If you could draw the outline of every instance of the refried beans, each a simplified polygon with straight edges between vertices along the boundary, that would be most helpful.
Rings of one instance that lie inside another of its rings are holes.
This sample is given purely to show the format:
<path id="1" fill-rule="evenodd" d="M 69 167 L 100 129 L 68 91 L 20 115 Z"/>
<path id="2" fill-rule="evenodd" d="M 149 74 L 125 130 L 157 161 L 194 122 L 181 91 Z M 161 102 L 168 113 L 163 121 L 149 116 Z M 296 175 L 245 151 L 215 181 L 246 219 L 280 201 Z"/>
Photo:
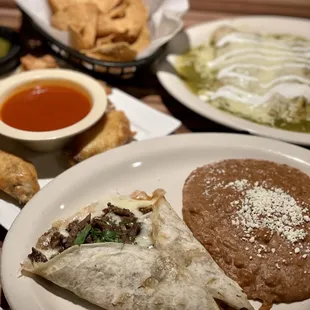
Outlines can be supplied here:
<path id="1" fill-rule="evenodd" d="M 250 299 L 263 301 L 262 309 L 270 309 L 273 303 L 301 301 L 310 298 L 310 177 L 297 169 L 267 161 L 247 159 L 234 159 L 223 161 L 198 168 L 190 174 L 185 183 L 183 190 L 183 218 L 196 237 L 207 249 L 218 264 L 230 278 L 238 282 Z"/>

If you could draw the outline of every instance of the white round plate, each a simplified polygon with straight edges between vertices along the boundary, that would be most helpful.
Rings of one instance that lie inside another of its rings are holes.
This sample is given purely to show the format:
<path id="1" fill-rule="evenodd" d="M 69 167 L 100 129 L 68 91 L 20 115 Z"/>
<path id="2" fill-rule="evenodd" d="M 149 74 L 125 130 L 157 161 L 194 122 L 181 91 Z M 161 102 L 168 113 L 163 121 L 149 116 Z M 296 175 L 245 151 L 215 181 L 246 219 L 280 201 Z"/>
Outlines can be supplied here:
<path id="1" fill-rule="evenodd" d="M 258 135 L 277 139 L 293 143 L 305 145 L 310 145 L 310 134 L 277 129 L 255 123 L 222 111 L 202 101 L 193 93 L 189 89 L 168 62 L 164 60 L 159 67 L 157 74 L 158 79 L 165 89 L 182 104 L 197 113 L 207 118 L 226 126 L 239 130 L 243 130 Z M 310 20 L 304 19 L 284 17 L 262 16 L 254 16 L 250 17 L 243 17 L 223 20 L 202 24 L 188 28 L 173 39 L 168 46 L 168 54 L 182 54 L 191 48 L 196 47 L 207 41 L 209 36 L 220 26 L 224 25 L 228 25 L 254 32 L 273 33 L 281 33 L 292 34 L 302 36 L 310 39 Z"/>
<path id="2" fill-rule="evenodd" d="M 310 175 L 310 152 L 302 148 L 280 142 L 257 137 L 225 134 L 185 134 L 134 143 L 96 156 L 68 170 L 52 181 L 37 194 L 24 208 L 13 224 L 7 235 L 3 249 L 1 270 L 3 289 L 12 310 L 57 310 L 61 309 L 72 310 L 99 309 L 86 302 L 82 301 L 69 292 L 44 281 L 20 276 L 20 263 L 24 260 L 39 236 L 48 229 L 53 221 L 71 215 L 82 207 L 92 202 L 114 193 L 129 194 L 137 189 L 144 190 L 150 193 L 157 188 L 162 188 L 166 190 L 168 199 L 177 212 L 181 216 L 182 200 L 182 189 L 184 181 L 191 171 L 197 167 L 216 161 L 231 158 L 250 158 L 270 160 L 275 162 L 287 164 L 298 168 Z M 288 305 L 283 304 L 274 306 L 273 310 L 310 310 L 310 300 Z M 260 306 L 259 302 L 254 304 L 257 310 Z"/>

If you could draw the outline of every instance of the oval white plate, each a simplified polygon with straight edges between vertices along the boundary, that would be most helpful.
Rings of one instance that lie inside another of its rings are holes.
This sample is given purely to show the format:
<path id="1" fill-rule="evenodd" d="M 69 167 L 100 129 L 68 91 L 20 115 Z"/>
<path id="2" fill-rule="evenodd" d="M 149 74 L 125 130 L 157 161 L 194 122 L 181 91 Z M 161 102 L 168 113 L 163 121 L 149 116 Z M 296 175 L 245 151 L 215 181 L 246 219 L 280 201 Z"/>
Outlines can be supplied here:
<path id="1" fill-rule="evenodd" d="M 254 134 L 277 139 L 293 143 L 305 145 L 310 145 L 310 134 L 276 129 L 245 120 L 228 113 L 219 110 L 211 105 L 204 102 L 188 89 L 182 80 L 169 63 L 165 59 L 160 66 L 157 75 L 160 82 L 167 91 L 181 103 L 190 109 L 199 114 L 223 125 L 239 130 L 244 130 Z M 243 17 L 231 19 L 227 19 L 198 25 L 187 29 L 174 38 L 169 44 L 169 48 L 168 53 L 175 54 L 181 54 L 187 51 L 189 48 L 198 46 L 204 42 L 206 42 L 215 29 L 222 25 L 230 25 L 250 31 L 268 33 L 282 33 L 293 34 L 306 37 L 310 39 L 310 21 L 305 19 L 283 17 L 263 16 L 255 16 L 251 17 Z"/>
<path id="2" fill-rule="evenodd" d="M 150 192 L 157 188 L 164 188 L 167 192 L 167 199 L 181 216 L 182 200 L 182 186 L 189 173 L 197 167 L 211 162 L 229 158 L 253 158 L 270 160 L 281 163 L 285 163 L 298 168 L 310 175 L 309 151 L 298 147 L 275 141 L 257 137 L 223 134 L 188 134 L 174 136 L 134 143 L 96 156 L 66 171 L 46 186 L 27 204 L 13 224 L 7 235 L 3 249 L 1 270 L 3 289 L 9 303 L 13 310 L 35 310 L 39 309 L 50 310 L 64 309 L 68 310 L 99 309 L 80 300 L 70 293 L 44 281 L 35 280 L 25 277 L 20 277 L 20 264 L 25 258 L 40 235 L 47 229 L 54 220 L 71 215 L 77 210 L 90 203 L 111 194 L 116 193 L 128 194 L 137 189 L 141 189 Z M 273 310 L 310 310 L 310 300 L 299 303 L 275 306 Z M 259 309 L 259 303 L 255 303 L 255 308 Z"/>

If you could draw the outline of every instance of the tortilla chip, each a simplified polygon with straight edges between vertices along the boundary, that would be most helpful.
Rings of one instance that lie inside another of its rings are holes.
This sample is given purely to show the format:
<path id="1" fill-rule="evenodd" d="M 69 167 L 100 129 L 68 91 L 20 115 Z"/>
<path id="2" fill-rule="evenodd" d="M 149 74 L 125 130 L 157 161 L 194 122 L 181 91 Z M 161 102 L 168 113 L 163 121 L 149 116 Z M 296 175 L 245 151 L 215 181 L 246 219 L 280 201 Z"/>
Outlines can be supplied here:
<path id="1" fill-rule="evenodd" d="M 89 18 L 88 22 L 84 23 L 76 24 L 69 25 L 69 31 L 71 43 L 72 47 L 73 47 L 79 50 L 82 49 L 89 49 L 94 47 L 96 39 L 97 21 L 98 14 L 97 13 L 92 16 L 89 16 Z"/>
<path id="2" fill-rule="evenodd" d="M 102 56 L 101 54 L 97 52 L 93 52 L 92 50 L 81 50 L 81 53 L 85 54 L 88 57 L 99 60 L 104 60 L 100 57 Z"/>
<path id="3" fill-rule="evenodd" d="M 88 49 L 93 47 L 95 43 L 95 33 L 92 28 L 87 25 L 70 25 L 69 27 L 69 31 L 71 46 L 79 50 L 82 49 Z"/>
<path id="4" fill-rule="evenodd" d="M 138 53 L 143 50 L 149 45 L 151 41 L 149 28 L 147 22 L 142 29 L 140 34 L 137 40 L 132 44 L 131 43 L 131 48 Z"/>
<path id="5" fill-rule="evenodd" d="M 125 16 L 127 7 L 129 3 L 126 1 L 111 10 L 108 14 L 109 17 L 113 19 L 117 18 L 121 18 Z"/>
<path id="6" fill-rule="evenodd" d="M 110 35 L 97 39 L 96 44 L 96 46 L 101 46 L 101 45 L 113 42 L 113 40 L 115 37 L 115 35 L 114 34 L 110 34 Z"/>
<path id="7" fill-rule="evenodd" d="M 121 61 L 121 60 L 113 58 L 113 57 L 106 55 L 103 54 L 99 52 L 94 52 L 91 50 L 82 50 L 81 52 L 87 56 L 88 57 L 99 60 L 111 62 L 117 62 Z M 109 69 L 106 67 L 101 67 L 103 66 L 95 65 L 96 71 L 106 73 L 108 70 L 111 74 L 113 69 L 111 66 Z M 118 72 L 119 75 L 122 72 Z"/>
<path id="8" fill-rule="evenodd" d="M 66 9 L 69 5 L 71 5 L 73 1 L 71 0 L 48 0 L 49 3 L 53 12 L 55 12 Z"/>
<path id="9" fill-rule="evenodd" d="M 113 9 L 118 6 L 122 4 L 123 0 L 87 0 L 91 3 L 95 4 L 100 12 L 101 13 L 106 14 L 108 13 Z"/>
<path id="10" fill-rule="evenodd" d="M 91 52 L 93 52 L 98 55 L 100 55 L 100 59 L 102 60 L 111 61 L 130 61 L 135 59 L 137 54 L 130 46 L 127 42 L 118 42 L 116 43 L 110 43 L 95 47 Z"/>
<path id="11" fill-rule="evenodd" d="M 142 1 L 143 0 L 128 0 L 128 5 L 125 11 L 125 16 L 122 18 L 116 18 L 114 19 L 107 15 L 101 14 L 98 19 L 98 27 L 97 31 L 99 36 L 106 36 L 110 34 L 115 34 L 115 41 L 125 41 L 129 43 L 132 43 L 137 40 L 143 26 L 147 21 L 148 17 L 148 13 Z"/>
<path id="12" fill-rule="evenodd" d="M 52 16 L 51 22 L 54 27 L 61 30 L 68 31 L 69 29 L 69 25 L 83 25 L 88 23 L 94 19 L 97 21 L 98 10 L 96 5 L 91 3 L 76 3 L 78 4 L 71 5 L 64 10 L 59 11 Z"/>

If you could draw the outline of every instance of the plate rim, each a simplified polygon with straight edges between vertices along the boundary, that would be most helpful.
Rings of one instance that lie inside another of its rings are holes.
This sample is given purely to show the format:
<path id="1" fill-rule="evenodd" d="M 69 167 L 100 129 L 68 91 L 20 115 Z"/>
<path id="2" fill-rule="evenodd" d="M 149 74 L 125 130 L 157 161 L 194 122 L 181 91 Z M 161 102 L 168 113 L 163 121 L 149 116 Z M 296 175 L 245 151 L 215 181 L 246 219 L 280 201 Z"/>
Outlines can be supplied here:
<path id="1" fill-rule="evenodd" d="M 297 161 L 310 167 L 309 157 L 310 151 L 301 147 L 270 139 L 241 134 L 211 133 L 189 133 L 163 137 L 155 139 L 136 142 L 95 156 L 67 170 L 55 178 L 38 193 L 24 208 L 14 222 L 11 228 L 8 232 L 3 245 L 1 261 L 1 279 L 3 291 L 12 310 L 21 310 L 16 293 L 18 296 L 18 290 L 7 290 L 11 277 L 15 275 L 17 266 L 10 265 L 11 250 L 14 245 L 18 244 L 19 234 L 19 227 L 30 218 L 35 213 L 42 209 L 42 201 L 44 201 L 46 194 L 57 191 L 62 185 L 60 185 L 88 170 L 92 171 L 91 167 L 105 166 L 109 163 L 118 164 L 121 162 L 131 160 L 137 160 L 137 155 L 143 157 L 150 153 L 150 146 L 161 152 L 188 148 L 203 145 L 211 147 L 224 146 L 228 148 L 237 147 L 243 149 L 247 148 L 259 150 L 263 148 L 268 152 L 289 158 L 293 161 Z M 124 153 L 128 154 L 128 158 L 123 156 Z"/>
<path id="2" fill-rule="evenodd" d="M 245 131 L 252 134 L 268 138 L 271 138 L 287 142 L 310 146 L 310 133 L 303 133 L 274 128 L 259 124 L 253 122 L 234 115 L 220 110 L 209 104 L 205 103 L 201 100 L 193 93 L 188 89 L 176 72 L 166 72 L 161 68 L 168 63 L 165 57 L 160 63 L 157 70 L 156 75 L 163 88 L 174 98 L 183 105 L 191 110 L 204 117 L 222 125 L 237 130 Z M 212 26 L 227 24 L 237 21 L 246 21 L 267 19 L 270 21 L 275 21 L 301 23 L 306 23 L 310 25 L 310 19 L 299 17 L 293 17 L 270 15 L 256 15 L 254 16 L 248 15 L 243 16 L 219 19 L 194 25 L 189 27 L 184 30 L 184 32 L 189 38 L 189 34 L 203 28 L 212 28 Z M 165 80 L 171 75 L 184 85 L 183 89 L 188 92 L 193 96 L 193 100 L 190 102 L 184 99 L 174 88 L 174 84 Z"/>

